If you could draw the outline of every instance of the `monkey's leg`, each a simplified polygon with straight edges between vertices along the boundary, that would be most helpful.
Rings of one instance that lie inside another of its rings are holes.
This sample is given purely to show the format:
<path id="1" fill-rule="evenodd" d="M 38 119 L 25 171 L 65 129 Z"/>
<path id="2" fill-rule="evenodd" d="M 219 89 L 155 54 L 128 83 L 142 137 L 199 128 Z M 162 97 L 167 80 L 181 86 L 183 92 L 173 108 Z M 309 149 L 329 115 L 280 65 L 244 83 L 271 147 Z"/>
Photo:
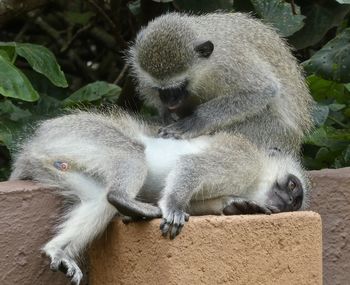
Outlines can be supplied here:
<path id="1" fill-rule="evenodd" d="M 208 153 L 200 155 L 192 155 L 184 156 L 180 159 L 179 159 L 174 168 L 168 175 L 162 197 L 158 203 L 162 213 L 163 220 L 160 226 L 161 231 L 164 236 L 168 236 L 172 239 L 176 237 L 180 232 L 185 223 L 189 219 L 189 215 L 186 211 L 192 197 L 197 193 L 202 190 L 204 185 L 223 180 L 221 176 L 222 176 L 225 170 L 221 164 L 213 165 L 214 158 Z M 220 191 L 219 189 L 200 196 L 204 199 L 217 198 L 232 193 L 225 191 Z"/>
<path id="2" fill-rule="evenodd" d="M 55 271 L 60 270 L 66 273 L 67 277 L 71 278 L 72 283 L 79 284 L 82 278 L 82 273 L 76 261 L 81 253 L 98 235 L 102 233 L 110 221 L 118 211 L 106 200 L 106 192 L 104 186 L 97 183 L 91 178 L 83 173 L 75 172 L 68 172 L 61 176 L 62 181 L 58 183 L 71 187 L 70 191 L 81 192 L 83 188 L 85 192 L 84 198 L 75 204 L 64 217 L 64 222 L 58 226 L 58 233 L 42 248 L 46 255 L 50 257 L 51 261 L 50 268 Z M 73 190 L 78 187 L 77 191 Z"/>
<path id="3" fill-rule="evenodd" d="M 146 218 L 157 218 L 161 217 L 161 212 L 159 208 L 150 204 L 141 202 L 135 199 L 143 184 L 147 174 L 147 166 L 143 158 L 130 158 L 127 160 L 119 161 L 115 168 L 114 174 L 112 171 L 111 180 L 108 186 L 108 193 L 107 197 L 109 202 L 117 208 L 119 212 L 126 216 L 137 218 L 145 217 Z"/>

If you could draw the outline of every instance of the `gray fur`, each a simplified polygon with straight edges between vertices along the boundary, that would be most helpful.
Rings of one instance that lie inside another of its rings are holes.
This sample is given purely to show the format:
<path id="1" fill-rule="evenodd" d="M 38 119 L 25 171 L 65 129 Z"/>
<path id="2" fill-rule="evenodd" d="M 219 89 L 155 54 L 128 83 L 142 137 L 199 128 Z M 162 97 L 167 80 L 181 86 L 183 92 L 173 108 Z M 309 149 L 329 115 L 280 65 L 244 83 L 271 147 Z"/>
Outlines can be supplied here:
<path id="1" fill-rule="evenodd" d="M 286 44 L 271 27 L 245 14 L 237 13 L 215 13 L 198 16 L 175 13 L 169 13 L 155 19 L 140 31 L 128 54 L 128 60 L 138 85 L 139 92 L 147 104 L 156 107 L 164 118 L 169 118 L 169 111 L 159 99 L 157 88 L 169 88 L 178 86 L 188 81 L 187 89 L 193 97 L 197 97 L 201 103 L 191 115 L 160 129 L 160 137 L 190 138 L 224 129 L 240 133 L 258 145 L 277 148 L 298 153 L 303 135 L 309 131 L 312 125 L 310 110 L 312 106 L 312 100 L 299 67 Z M 214 52 L 207 58 L 203 58 L 195 52 L 195 45 L 208 40 L 214 43 Z M 176 112 L 181 113 L 180 107 Z"/>
<path id="2" fill-rule="evenodd" d="M 307 201 L 308 183 L 298 160 L 291 156 L 276 150 L 274 156 L 252 144 L 242 137 L 223 132 L 210 136 L 204 136 L 188 140 L 166 140 L 156 137 L 156 128 L 123 113 L 106 115 L 80 112 L 43 122 L 32 137 L 24 144 L 14 163 L 11 179 L 31 179 L 59 189 L 59 193 L 73 202 L 73 206 L 67 212 L 58 228 L 58 232 L 42 249 L 51 259 L 51 269 L 57 270 L 63 267 L 74 283 L 79 284 L 82 274 L 77 264 L 78 256 L 94 238 L 103 232 L 108 223 L 118 212 L 134 218 L 146 218 L 163 217 L 161 228 L 163 234 L 174 238 L 181 230 L 189 214 L 228 214 L 249 212 L 264 213 L 284 211 L 276 206 L 280 199 L 276 200 L 273 191 L 277 182 L 284 185 L 288 174 L 292 174 L 300 179 L 304 193 L 303 208 Z M 56 161 L 65 162 L 69 166 L 65 171 L 54 166 Z M 169 144 L 171 153 L 166 153 L 162 148 L 169 150 Z"/>

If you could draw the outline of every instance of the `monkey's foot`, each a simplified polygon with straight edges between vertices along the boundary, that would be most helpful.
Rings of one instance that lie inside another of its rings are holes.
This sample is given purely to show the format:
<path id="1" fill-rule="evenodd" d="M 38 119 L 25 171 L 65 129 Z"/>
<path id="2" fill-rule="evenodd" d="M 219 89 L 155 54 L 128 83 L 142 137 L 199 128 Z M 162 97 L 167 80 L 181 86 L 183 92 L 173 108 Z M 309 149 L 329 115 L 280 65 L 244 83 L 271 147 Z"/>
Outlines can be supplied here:
<path id="1" fill-rule="evenodd" d="M 160 229 L 162 233 L 162 234 L 165 238 L 169 234 L 170 239 L 174 239 L 181 231 L 184 225 L 189 219 L 189 214 L 186 213 L 181 210 L 173 209 L 175 210 L 169 210 L 167 214 L 163 216 L 163 219 L 160 225 Z"/>
<path id="2" fill-rule="evenodd" d="M 49 250 L 45 250 L 44 253 L 51 259 L 50 268 L 53 271 L 60 271 L 67 275 L 66 276 L 67 278 L 71 278 L 71 283 L 77 285 L 79 285 L 83 276 L 82 272 L 76 262 L 66 254 L 63 250 L 59 249 L 58 249 L 54 251 Z"/>
<path id="3" fill-rule="evenodd" d="M 261 205 L 255 202 L 256 201 L 249 200 L 242 198 L 234 198 L 232 202 L 223 209 L 223 213 L 226 215 L 230 215 L 251 214 L 268 214 L 277 213 L 281 211 L 277 208 L 277 207 L 265 205 Z"/>

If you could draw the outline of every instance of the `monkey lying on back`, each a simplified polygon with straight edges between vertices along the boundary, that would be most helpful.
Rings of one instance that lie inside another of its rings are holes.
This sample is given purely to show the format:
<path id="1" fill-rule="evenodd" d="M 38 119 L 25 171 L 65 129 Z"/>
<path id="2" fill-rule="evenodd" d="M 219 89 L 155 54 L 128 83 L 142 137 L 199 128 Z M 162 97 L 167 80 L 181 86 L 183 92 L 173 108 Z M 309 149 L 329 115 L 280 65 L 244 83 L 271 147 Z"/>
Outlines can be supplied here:
<path id="1" fill-rule="evenodd" d="M 264 152 L 244 138 L 225 133 L 218 133 L 212 136 L 203 136 L 189 140 L 167 140 L 155 137 L 154 128 L 125 114 L 121 113 L 111 116 L 81 112 L 46 121 L 40 125 L 31 139 L 24 143 L 14 163 L 11 179 L 31 179 L 59 189 L 60 193 L 74 203 L 58 228 L 58 232 L 42 249 L 51 259 L 51 269 L 66 271 L 67 276 L 72 278 L 72 282 L 79 284 L 82 274 L 76 261 L 82 251 L 97 235 L 101 234 L 111 219 L 118 213 L 135 218 L 144 217 L 150 218 L 162 217 L 161 232 L 173 238 L 179 234 L 189 214 L 233 214 L 237 209 L 241 212 L 257 212 L 266 213 L 297 210 L 305 206 L 308 189 L 307 180 L 299 163 L 293 157 L 278 151 Z"/>
<path id="2" fill-rule="evenodd" d="M 175 113 L 180 117 L 178 121 L 168 125 L 161 128 L 159 133 L 160 137 L 191 138 L 221 130 L 238 132 L 257 145 L 269 148 L 273 147 L 298 153 L 303 136 L 312 127 L 311 112 L 312 99 L 306 86 L 300 70 L 288 47 L 273 29 L 248 15 L 237 13 L 215 13 L 197 16 L 174 13 L 168 13 L 155 19 L 140 31 L 128 54 L 128 61 L 138 85 L 138 91 L 148 105 L 156 107 L 164 118 L 169 118 L 171 113 Z"/>

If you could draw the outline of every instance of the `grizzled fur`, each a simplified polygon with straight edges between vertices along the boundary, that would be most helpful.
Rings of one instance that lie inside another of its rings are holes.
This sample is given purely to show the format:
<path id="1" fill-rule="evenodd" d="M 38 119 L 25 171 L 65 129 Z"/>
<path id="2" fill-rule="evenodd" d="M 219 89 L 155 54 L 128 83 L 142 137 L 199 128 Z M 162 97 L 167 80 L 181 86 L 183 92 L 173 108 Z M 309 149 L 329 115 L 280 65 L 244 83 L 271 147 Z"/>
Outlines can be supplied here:
<path id="1" fill-rule="evenodd" d="M 189 214 L 202 214 L 266 213 L 295 210 L 305 207 L 307 201 L 308 185 L 307 180 L 298 160 L 292 156 L 279 151 L 263 151 L 242 137 L 223 132 L 210 136 L 203 136 L 188 140 L 165 139 L 156 137 L 155 127 L 147 125 L 141 121 L 122 113 L 107 115 L 81 112 L 42 122 L 32 137 L 25 142 L 14 163 L 11 179 L 31 179 L 55 188 L 70 201 L 71 206 L 63 217 L 57 233 L 42 249 L 50 257 L 52 270 L 63 270 L 77 285 L 81 281 L 82 273 L 76 261 L 89 243 L 104 230 L 111 219 L 118 213 L 135 218 L 146 218 L 163 217 L 161 228 L 163 234 L 174 238 L 181 230 Z M 291 182 L 296 190 L 291 191 L 286 188 Z"/>
<path id="2" fill-rule="evenodd" d="M 161 137 L 190 138 L 224 129 L 242 134 L 256 144 L 291 151 L 298 153 L 303 135 L 309 131 L 312 126 L 311 115 L 312 100 L 299 67 L 286 44 L 271 27 L 245 14 L 237 13 L 215 13 L 199 16 L 174 13 L 169 13 L 155 19 L 140 31 L 128 54 L 128 61 L 137 82 L 140 95 L 145 99 L 146 103 L 157 108 L 164 119 L 169 122 L 170 113 L 159 97 L 158 91 L 185 85 L 190 96 L 198 99 L 193 113 L 182 118 L 176 122 L 161 128 L 159 133 Z M 214 49 L 210 56 L 203 56 L 195 51 L 196 47 L 207 40 L 213 43 Z M 181 118 L 181 106 L 176 111 Z"/>

